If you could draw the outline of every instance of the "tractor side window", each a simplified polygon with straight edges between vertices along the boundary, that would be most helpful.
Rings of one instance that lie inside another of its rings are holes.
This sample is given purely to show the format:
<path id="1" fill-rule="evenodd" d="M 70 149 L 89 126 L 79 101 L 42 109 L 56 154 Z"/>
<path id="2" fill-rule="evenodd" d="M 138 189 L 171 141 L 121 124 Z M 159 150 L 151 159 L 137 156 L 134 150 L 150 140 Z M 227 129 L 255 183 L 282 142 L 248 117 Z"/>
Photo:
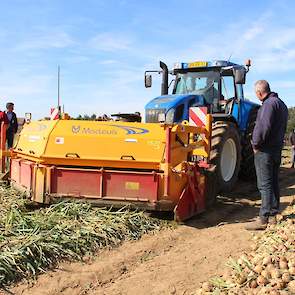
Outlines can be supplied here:
<path id="1" fill-rule="evenodd" d="M 223 96 L 225 100 L 236 97 L 235 96 L 235 87 L 234 80 L 232 76 L 223 76 L 222 78 L 221 76 L 222 92 L 222 96 Z"/>
<path id="2" fill-rule="evenodd" d="M 182 121 L 183 118 L 184 104 L 179 105 L 176 109 L 175 114 L 175 122 L 179 122 Z"/>

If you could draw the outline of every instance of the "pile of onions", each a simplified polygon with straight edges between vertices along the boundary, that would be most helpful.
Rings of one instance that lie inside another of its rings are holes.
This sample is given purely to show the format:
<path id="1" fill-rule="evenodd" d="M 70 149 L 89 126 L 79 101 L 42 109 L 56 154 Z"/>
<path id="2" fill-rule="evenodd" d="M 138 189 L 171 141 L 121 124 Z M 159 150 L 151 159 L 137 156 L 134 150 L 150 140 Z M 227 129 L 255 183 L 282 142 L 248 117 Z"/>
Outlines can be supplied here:
<path id="1" fill-rule="evenodd" d="M 271 225 L 264 231 L 253 236 L 253 243 L 249 252 L 242 255 L 237 259 L 230 258 L 227 264 L 228 268 L 226 273 L 219 277 L 212 278 L 207 282 L 202 283 L 200 288 L 196 294 L 203 295 L 211 294 L 218 295 L 232 294 L 243 295 L 260 295 L 264 294 L 275 295 L 280 295 L 295 294 L 295 206 L 290 205 L 283 214 L 277 216 L 277 224 Z"/>

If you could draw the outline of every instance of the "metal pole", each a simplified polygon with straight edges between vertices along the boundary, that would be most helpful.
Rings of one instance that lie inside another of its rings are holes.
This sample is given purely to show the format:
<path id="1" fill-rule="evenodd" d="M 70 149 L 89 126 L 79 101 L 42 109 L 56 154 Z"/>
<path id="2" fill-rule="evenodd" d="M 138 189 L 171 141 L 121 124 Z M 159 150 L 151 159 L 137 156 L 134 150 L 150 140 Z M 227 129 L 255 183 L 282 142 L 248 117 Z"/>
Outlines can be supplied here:
<path id="1" fill-rule="evenodd" d="M 60 65 L 58 65 L 58 87 L 57 91 L 58 89 L 57 97 L 58 95 L 58 115 L 60 119 L 61 114 L 60 99 Z"/>

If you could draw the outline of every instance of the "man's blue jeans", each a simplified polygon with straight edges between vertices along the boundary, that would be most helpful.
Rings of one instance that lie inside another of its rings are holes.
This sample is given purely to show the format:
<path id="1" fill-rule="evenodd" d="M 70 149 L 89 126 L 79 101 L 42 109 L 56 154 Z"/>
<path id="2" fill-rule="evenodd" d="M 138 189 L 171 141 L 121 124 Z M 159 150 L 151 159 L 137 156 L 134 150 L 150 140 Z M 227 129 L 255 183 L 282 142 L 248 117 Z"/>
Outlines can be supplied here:
<path id="1" fill-rule="evenodd" d="M 260 217 L 263 221 L 267 221 L 268 217 L 276 215 L 279 211 L 280 203 L 279 180 L 278 177 L 281 160 L 281 151 L 269 153 L 258 151 L 255 155 L 254 159 L 257 177 L 257 182 L 258 188 L 260 192 L 262 202 L 260 210 Z"/>
<path id="2" fill-rule="evenodd" d="M 291 161 L 292 167 L 295 163 L 295 149 L 292 145 L 291 149 L 292 153 L 291 157 Z"/>

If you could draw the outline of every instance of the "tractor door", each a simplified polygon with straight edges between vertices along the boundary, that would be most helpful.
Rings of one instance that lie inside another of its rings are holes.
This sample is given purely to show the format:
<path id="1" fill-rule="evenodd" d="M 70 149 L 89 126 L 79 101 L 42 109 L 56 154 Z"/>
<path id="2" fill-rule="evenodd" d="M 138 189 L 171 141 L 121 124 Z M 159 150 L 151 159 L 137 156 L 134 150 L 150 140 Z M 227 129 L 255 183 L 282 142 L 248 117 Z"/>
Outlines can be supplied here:
<path id="1" fill-rule="evenodd" d="M 220 104 L 221 112 L 230 115 L 232 114 L 233 106 L 235 102 L 236 104 L 236 99 L 237 95 L 236 94 L 236 90 L 233 76 L 221 76 L 221 95 Z"/>

